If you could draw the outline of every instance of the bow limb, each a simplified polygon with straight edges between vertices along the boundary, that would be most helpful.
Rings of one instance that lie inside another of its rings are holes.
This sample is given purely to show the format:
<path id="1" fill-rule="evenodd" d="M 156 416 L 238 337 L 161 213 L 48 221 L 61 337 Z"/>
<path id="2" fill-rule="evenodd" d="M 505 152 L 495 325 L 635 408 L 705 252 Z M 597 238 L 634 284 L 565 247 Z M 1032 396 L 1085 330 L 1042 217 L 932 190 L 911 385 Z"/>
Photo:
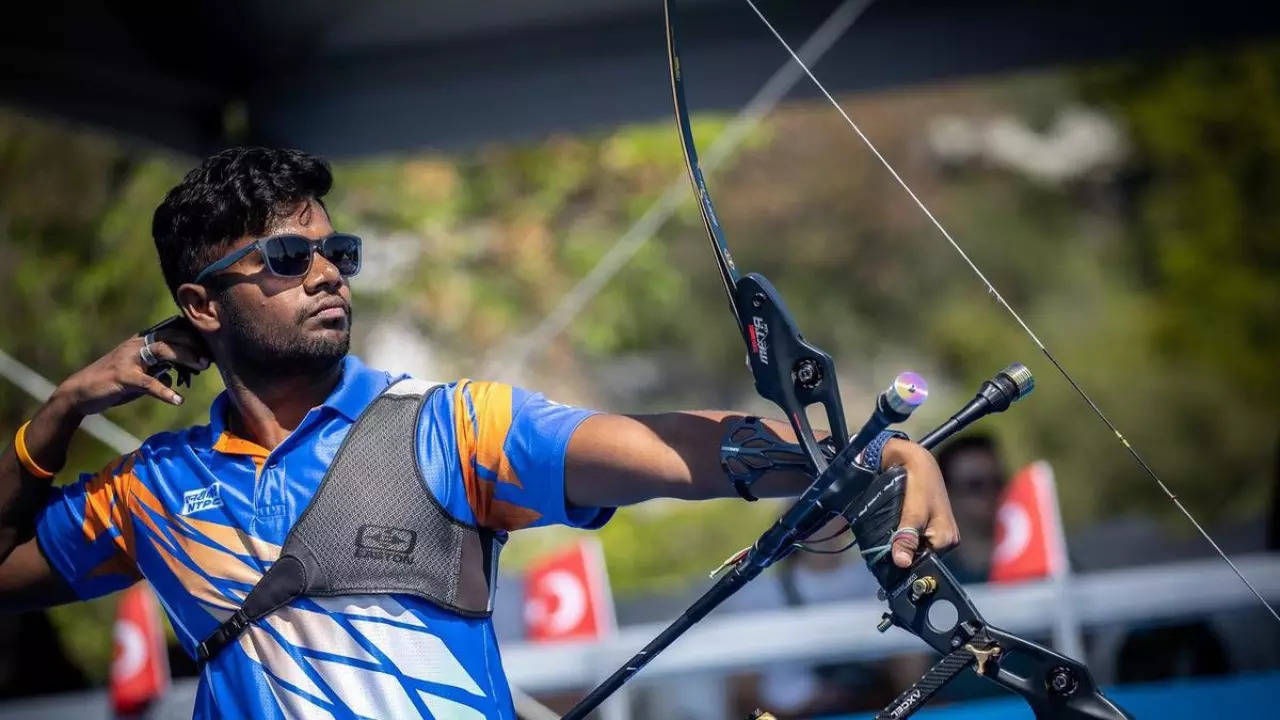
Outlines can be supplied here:
<path id="1" fill-rule="evenodd" d="M 788 419 L 807 460 L 815 474 L 822 473 L 827 464 L 805 410 L 813 404 L 822 404 L 837 450 L 847 442 L 848 433 L 839 394 L 834 363 L 830 356 L 804 339 L 778 293 L 764 277 L 755 273 L 741 276 L 731 255 L 699 164 L 685 97 L 684 80 L 675 27 L 676 20 L 671 0 L 663 0 L 673 103 L 681 144 L 691 182 L 735 320 L 747 350 L 748 362 L 759 394 L 778 405 Z"/>
<path id="2" fill-rule="evenodd" d="M 682 67 L 675 30 L 675 21 L 671 0 L 664 0 L 663 4 L 672 94 L 678 130 L 690 180 L 699 203 L 699 208 L 703 222 L 714 251 L 724 286 L 729 297 L 730 306 L 739 327 L 744 333 L 744 341 L 749 342 L 736 300 L 737 287 L 740 276 L 728 247 L 701 170 L 692 132 L 685 94 Z"/>

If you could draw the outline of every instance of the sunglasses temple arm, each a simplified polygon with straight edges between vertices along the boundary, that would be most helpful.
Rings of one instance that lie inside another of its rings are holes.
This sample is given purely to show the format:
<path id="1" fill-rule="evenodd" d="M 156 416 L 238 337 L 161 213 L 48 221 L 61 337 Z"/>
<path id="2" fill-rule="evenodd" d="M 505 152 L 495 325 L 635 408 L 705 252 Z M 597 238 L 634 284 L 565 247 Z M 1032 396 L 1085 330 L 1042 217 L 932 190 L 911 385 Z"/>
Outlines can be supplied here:
<path id="1" fill-rule="evenodd" d="M 196 277 L 193 282 L 197 284 L 201 283 L 204 279 L 213 274 L 221 271 L 229 267 L 259 247 L 259 242 L 254 242 L 228 255 L 204 268 Z"/>

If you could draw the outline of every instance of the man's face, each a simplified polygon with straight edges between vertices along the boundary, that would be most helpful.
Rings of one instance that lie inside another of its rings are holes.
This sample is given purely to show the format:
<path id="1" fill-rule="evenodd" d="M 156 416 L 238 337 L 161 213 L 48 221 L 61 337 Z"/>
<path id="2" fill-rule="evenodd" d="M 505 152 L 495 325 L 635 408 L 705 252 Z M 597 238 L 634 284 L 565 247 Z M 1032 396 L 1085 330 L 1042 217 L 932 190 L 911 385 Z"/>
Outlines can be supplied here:
<path id="1" fill-rule="evenodd" d="M 329 370 L 345 356 L 349 348 L 351 313 L 349 284 L 334 265 L 318 253 L 313 253 L 309 270 L 304 277 L 279 277 L 268 269 L 261 253 L 254 251 L 215 277 L 220 310 L 222 344 L 237 370 L 263 376 L 304 374 Z M 326 212 L 318 202 L 308 200 L 269 228 L 267 235 L 298 234 L 318 241 L 334 232 Z M 259 238 L 243 237 L 228 249 L 228 253 Z"/>

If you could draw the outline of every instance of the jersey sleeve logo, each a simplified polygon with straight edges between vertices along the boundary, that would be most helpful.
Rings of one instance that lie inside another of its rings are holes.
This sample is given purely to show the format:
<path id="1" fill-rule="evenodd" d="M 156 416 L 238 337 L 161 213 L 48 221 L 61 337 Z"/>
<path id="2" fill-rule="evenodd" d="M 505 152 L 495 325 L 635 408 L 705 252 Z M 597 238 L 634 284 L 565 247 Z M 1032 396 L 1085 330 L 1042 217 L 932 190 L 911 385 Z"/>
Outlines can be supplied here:
<path id="1" fill-rule="evenodd" d="M 187 516 L 199 512 L 211 509 L 224 507 L 221 495 L 221 485 L 216 481 L 207 487 L 185 492 L 183 496 L 183 503 L 181 515 Z"/>

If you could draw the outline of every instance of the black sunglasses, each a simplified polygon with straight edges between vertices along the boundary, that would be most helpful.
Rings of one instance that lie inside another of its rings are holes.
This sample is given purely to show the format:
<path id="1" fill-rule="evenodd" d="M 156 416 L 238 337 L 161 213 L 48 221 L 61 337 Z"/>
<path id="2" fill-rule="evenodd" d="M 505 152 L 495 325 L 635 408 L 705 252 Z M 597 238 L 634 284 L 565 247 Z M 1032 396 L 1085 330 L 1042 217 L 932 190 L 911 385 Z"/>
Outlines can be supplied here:
<path id="1" fill-rule="evenodd" d="M 361 264 L 361 237 L 346 233 L 335 233 L 316 241 L 299 234 L 284 234 L 265 237 L 236 250 L 207 266 L 197 274 L 194 282 L 199 284 L 212 275 L 226 269 L 255 250 L 260 251 L 268 270 L 275 275 L 283 277 L 303 277 L 309 272 L 314 252 L 318 252 L 336 267 L 343 277 L 350 277 L 358 274 Z"/>

